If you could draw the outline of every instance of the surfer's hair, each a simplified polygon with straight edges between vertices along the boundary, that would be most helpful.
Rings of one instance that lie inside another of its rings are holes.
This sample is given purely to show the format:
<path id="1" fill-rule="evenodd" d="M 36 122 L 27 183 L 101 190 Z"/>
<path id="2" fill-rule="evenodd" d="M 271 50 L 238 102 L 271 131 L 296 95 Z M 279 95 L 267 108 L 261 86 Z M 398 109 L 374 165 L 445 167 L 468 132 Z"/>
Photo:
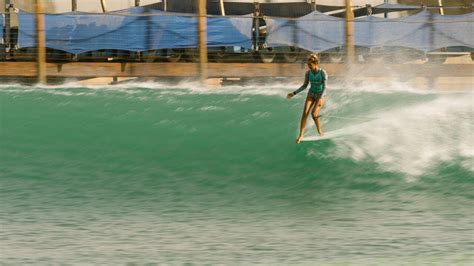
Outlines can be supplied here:
<path id="1" fill-rule="evenodd" d="M 319 57 L 315 54 L 310 54 L 308 57 L 307 61 L 308 65 L 309 63 L 318 65 L 320 62 Z"/>

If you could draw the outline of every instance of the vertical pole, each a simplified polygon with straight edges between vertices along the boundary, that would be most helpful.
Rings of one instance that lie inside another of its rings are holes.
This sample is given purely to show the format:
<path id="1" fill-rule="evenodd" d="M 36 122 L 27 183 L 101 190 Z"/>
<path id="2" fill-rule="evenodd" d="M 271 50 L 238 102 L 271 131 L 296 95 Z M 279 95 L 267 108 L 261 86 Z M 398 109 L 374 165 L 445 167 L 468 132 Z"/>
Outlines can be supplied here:
<path id="1" fill-rule="evenodd" d="M 39 84 L 46 84 L 46 67 L 45 44 L 44 20 L 44 18 L 42 3 L 40 3 L 44 0 L 35 0 L 35 21 L 36 29 L 37 63 L 37 76 Z"/>
<path id="2" fill-rule="evenodd" d="M 253 47 L 254 45 L 254 51 L 259 51 L 259 43 L 260 27 L 259 23 L 260 15 L 260 5 L 257 1 L 256 3 L 255 1 L 254 6 L 253 22 L 254 26 L 254 34 L 253 38 L 254 42 Z"/>
<path id="3" fill-rule="evenodd" d="M 5 44 L 7 56 L 7 58 L 10 51 L 11 45 L 11 21 L 10 9 L 11 7 L 11 2 L 10 0 L 6 0 L 5 3 Z"/>
<path id="4" fill-rule="evenodd" d="M 135 7 L 139 7 L 140 5 L 140 0 L 135 0 Z"/>
<path id="5" fill-rule="evenodd" d="M 198 21 L 197 25 L 198 35 L 199 60 L 199 72 L 200 78 L 202 85 L 207 77 L 207 47 L 206 42 L 207 44 L 206 35 L 206 0 L 196 0 L 198 8 Z"/>
<path id="6" fill-rule="evenodd" d="M 106 0 L 100 0 L 102 9 L 104 14 L 105 12 L 106 14 L 107 10 Z"/>
<path id="7" fill-rule="evenodd" d="M 311 0 L 311 7 L 312 11 L 316 11 L 317 9 L 317 7 L 316 0 Z"/>
<path id="8" fill-rule="evenodd" d="M 71 0 L 71 8 L 73 12 L 77 11 L 77 0 Z M 78 57 L 77 53 L 76 55 L 75 53 L 72 57 L 73 62 L 74 61 L 77 61 Z"/>
<path id="9" fill-rule="evenodd" d="M 222 16 L 226 16 L 225 15 L 224 1 L 223 0 L 219 0 L 219 5 L 220 11 Z"/>
<path id="10" fill-rule="evenodd" d="M 384 18 L 388 18 L 388 13 L 386 12 L 384 12 Z M 384 0 L 384 4 L 388 4 L 389 2 L 389 0 Z"/>
<path id="11" fill-rule="evenodd" d="M 444 15 L 444 10 L 442 0 L 438 0 L 438 4 L 440 8 L 439 12 L 440 12 L 441 15 Z"/>
<path id="12" fill-rule="evenodd" d="M 346 45 L 346 49 L 347 63 L 351 65 L 354 61 L 354 57 L 355 51 L 354 53 L 353 38 L 353 23 L 354 17 L 352 9 L 352 5 L 351 0 L 346 0 L 345 2 L 346 6 L 345 21 L 345 25 Z"/>
<path id="13" fill-rule="evenodd" d="M 167 0 L 163 0 L 163 11 L 165 11 L 166 13 L 167 9 Z"/>

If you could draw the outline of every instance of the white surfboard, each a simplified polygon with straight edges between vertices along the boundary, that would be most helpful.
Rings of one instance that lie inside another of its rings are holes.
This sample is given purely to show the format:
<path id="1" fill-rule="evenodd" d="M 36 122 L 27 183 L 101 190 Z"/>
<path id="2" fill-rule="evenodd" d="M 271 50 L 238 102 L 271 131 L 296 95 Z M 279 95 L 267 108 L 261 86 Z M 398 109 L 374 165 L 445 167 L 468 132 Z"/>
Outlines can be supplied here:
<path id="1" fill-rule="evenodd" d="M 324 136 L 315 135 L 304 137 L 302 141 L 317 141 L 321 140 L 334 139 L 342 137 L 347 135 L 349 134 L 344 134 L 344 132 L 340 131 L 330 131 L 324 133 Z"/>
<path id="2" fill-rule="evenodd" d="M 343 137 L 356 134 L 359 132 L 363 131 L 363 128 L 359 126 L 352 126 L 339 129 L 331 131 L 324 132 L 324 136 L 314 135 L 310 135 L 306 137 L 304 137 L 302 141 L 315 141 L 333 139 L 343 138 Z"/>

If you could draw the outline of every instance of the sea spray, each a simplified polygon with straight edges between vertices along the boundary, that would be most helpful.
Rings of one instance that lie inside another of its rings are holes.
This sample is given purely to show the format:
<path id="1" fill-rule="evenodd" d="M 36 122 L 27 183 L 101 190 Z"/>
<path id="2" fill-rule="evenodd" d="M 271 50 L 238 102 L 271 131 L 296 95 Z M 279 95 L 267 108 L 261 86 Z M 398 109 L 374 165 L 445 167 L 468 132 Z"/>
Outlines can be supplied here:
<path id="1" fill-rule="evenodd" d="M 347 137 L 335 141 L 336 147 L 332 152 L 342 157 L 348 156 L 357 161 L 370 160 L 377 162 L 384 170 L 403 173 L 411 177 L 425 174 L 433 167 L 443 162 L 460 162 L 468 171 L 473 171 L 472 163 L 473 155 L 471 144 L 473 140 L 473 126 L 471 122 L 474 114 L 470 94 L 442 94 L 427 102 L 418 103 L 404 102 L 401 106 L 393 107 L 388 110 L 380 110 L 375 114 L 373 109 L 365 113 L 352 114 L 346 117 L 328 116 L 327 121 L 350 118 L 338 123 L 346 123 L 352 125 L 352 131 L 356 130 L 356 133 L 349 132 Z M 393 98 L 401 97 L 394 93 Z"/>

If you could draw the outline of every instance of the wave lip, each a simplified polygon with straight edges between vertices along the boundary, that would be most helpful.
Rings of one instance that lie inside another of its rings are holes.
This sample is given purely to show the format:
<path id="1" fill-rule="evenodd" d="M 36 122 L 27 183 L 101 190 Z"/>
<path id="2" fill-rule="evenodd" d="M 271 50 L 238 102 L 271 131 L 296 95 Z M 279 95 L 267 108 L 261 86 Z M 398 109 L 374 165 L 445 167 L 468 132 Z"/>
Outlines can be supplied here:
<path id="1" fill-rule="evenodd" d="M 474 166 L 472 162 L 474 155 L 472 144 L 474 140 L 473 135 L 473 126 L 471 122 L 473 117 L 473 109 L 470 95 L 448 95 L 440 96 L 431 101 L 412 104 L 408 103 L 401 107 L 378 113 L 378 118 L 351 126 L 357 129 L 357 134 L 335 142 L 336 146 L 334 153 L 341 157 L 349 157 L 356 161 L 370 160 L 376 162 L 383 170 L 402 173 L 409 177 L 421 176 L 443 163 L 462 165 L 467 171 L 474 171 Z"/>

